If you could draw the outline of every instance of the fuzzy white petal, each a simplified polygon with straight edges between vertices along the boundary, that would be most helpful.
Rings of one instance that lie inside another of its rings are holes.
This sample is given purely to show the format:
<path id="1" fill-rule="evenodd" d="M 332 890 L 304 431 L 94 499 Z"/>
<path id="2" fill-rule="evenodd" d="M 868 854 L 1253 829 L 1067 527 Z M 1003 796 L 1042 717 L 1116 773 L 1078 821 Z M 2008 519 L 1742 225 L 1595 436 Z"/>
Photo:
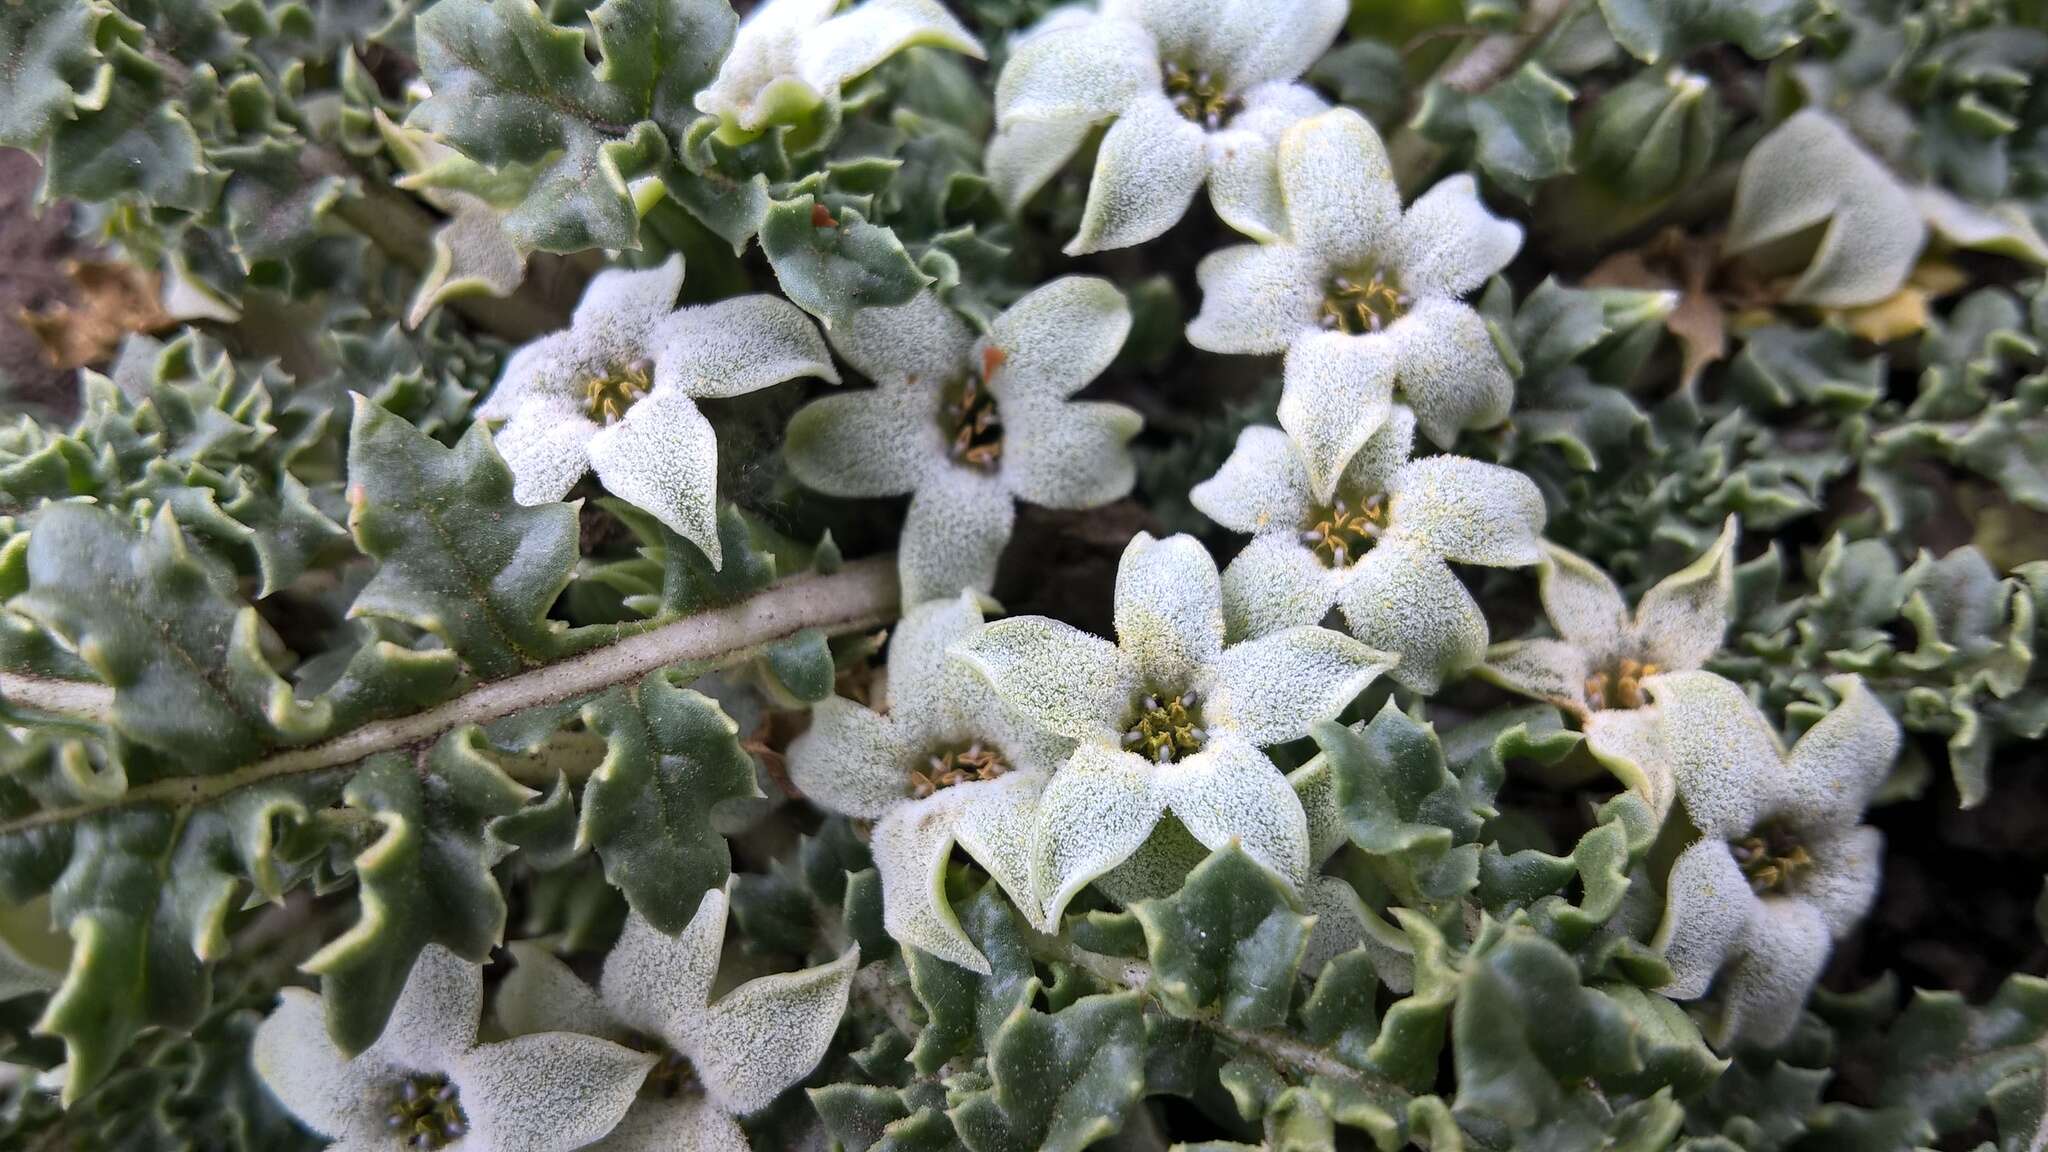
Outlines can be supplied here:
<path id="1" fill-rule="evenodd" d="M 711 889 L 706 892 L 695 914 L 679 935 L 671 937 L 652 926 L 636 912 L 629 912 L 620 937 L 606 958 L 599 982 L 600 997 L 614 1017 L 633 1030 L 657 1038 L 680 1051 L 705 1008 L 721 955 L 728 902 L 723 890 Z"/>
<path id="2" fill-rule="evenodd" d="M 581 405 L 567 399 L 540 397 L 524 403 L 494 436 L 495 446 L 514 476 L 514 500 L 529 505 L 560 501 L 590 468 L 589 444 L 601 428 L 585 416 Z"/>
<path id="3" fill-rule="evenodd" d="M 611 1131 L 631 1107 L 656 1057 L 598 1038 L 561 1031 L 522 1036 L 476 1047 L 464 1053 L 449 1073 L 471 1133 L 466 1143 L 505 1152 L 566 1152 L 587 1146 Z"/>
<path id="4" fill-rule="evenodd" d="M 1001 472 L 1004 484 L 1019 498 L 1038 506 L 1062 509 L 1087 509 L 1110 503 L 1128 494 L 1135 482 L 1135 466 L 1127 445 L 1142 428 L 1142 417 L 1134 410 L 1116 403 L 1093 401 L 1040 401 L 1007 417 Z"/>
<path id="5" fill-rule="evenodd" d="M 1343 0 L 1230 0 L 1221 6 L 1207 51 L 1220 61 L 1231 81 L 1241 87 L 1300 76 L 1329 48 L 1343 25 L 1350 6 Z"/>
<path id="6" fill-rule="evenodd" d="M 699 1092 L 689 1092 L 672 1098 L 648 1097 L 637 1101 L 613 1131 L 591 1147 L 588 1152 L 751 1152 L 751 1147 L 743 1131 L 732 1117 Z"/>
<path id="7" fill-rule="evenodd" d="M 1392 659 L 1339 632 L 1316 626 L 1294 627 L 1232 645 L 1206 669 L 1208 695 L 1203 712 L 1211 731 L 1227 729 L 1255 745 L 1266 746 L 1304 737 L 1317 721 L 1333 718 L 1393 664 Z"/>
<path id="8" fill-rule="evenodd" d="M 1200 310 L 1187 327 L 1187 340 L 1196 347 L 1211 352 L 1250 354 L 1280 353 L 1302 335 L 1314 331 L 1323 299 L 1327 266 L 1315 252 L 1289 242 L 1259 245 L 1238 245 L 1210 253 L 1197 264 L 1196 276 L 1202 295 Z"/>
<path id="9" fill-rule="evenodd" d="M 1337 332 L 1317 332 L 1299 339 L 1286 350 L 1283 391 L 1278 408 L 1278 421 L 1298 445 L 1309 476 L 1310 490 L 1320 502 L 1330 500 L 1347 465 L 1384 423 L 1390 413 L 1393 389 L 1402 352 L 1391 333 L 1348 334 Z"/>
<path id="10" fill-rule="evenodd" d="M 830 963 L 798 971 L 761 976 L 732 989 L 691 1025 L 685 1050 L 711 1099 L 729 1113 L 756 1112 L 810 1073 L 825 1053 L 843 1016 L 860 953 L 856 944 Z"/>
<path id="11" fill-rule="evenodd" d="M 1761 905 L 1724 841 L 1710 837 L 1689 846 L 1675 860 L 1666 883 L 1666 901 L 1663 917 L 1651 946 L 1662 952 L 1674 975 L 1660 991 L 1676 999 L 1694 999 L 1703 996 Z"/>
<path id="12" fill-rule="evenodd" d="M 1038 910 L 1031 879 L 1031 841 L 1036 825 L 1040 797 L 1051 775 L 1043 770 L 1014 770 L 992 781 L 964 783 L 944 790 L 958 795 L 954 797 L 957 813 L 954 834 L 959 845 L 996 880 L 1018 908 L 1035 922 Z"/>
<path id="13" fill-rule="evenodd" d="M 1494 427 L 1506 419 L 1513 403 L 1513 383 L 1482 320 L 1469 306 L 1453 300 L 1425 297 L 1389 329 L 1402 345 L 1400 391 L 1415 413 L 1421 432 L 1439 447 L 1451 448 L 1461 430 Z"/>
<path id="14" fill-rule="evenodd" d="M 1132 101 L 1104 135 L 1078 234 L 1064 249 L 1070 256 L 1132 246 L 1158 237 L 1180 220 L 1208 174 L 1207 132 L 1182 116 L 1165 95 L 1151 92 Z"/>
<path id="15" fill-rule="evenodd" d="M 1458 173 L 1439 182 L 1409 206 L 1400 225 L 1400 281 L 1406 291 L 1415 295 L 1462 297 L 1472 292 L 1505 267 L 1520 249 L 1523 234 L 1519 224 L 1493 216 L 1479 199 L 1476 182 L 1469 173 Z"/>
<path id="16" fill-rule="evenodd" d="M 1298 798 L 1282 773 L 1265 754 L 1232 732 L 1213 733 L 1210 744 L 1194 756 L 1156 769 L 1156 786 L 1174 815 L 1198 841 L 1213 850 L 1237 840 L 1247 853 L 1291 885 L 1299 885 L 1307 875 L 1309 842 L 1307 820 Z"/>
<path id="17" fill-rule="evenodd" d="M 608 269 L 593 277 L 577 306 L 571 322 L 572 338 L 584 349 L 587 356 L 600 363 L 623 365 L 650 354 L 655 346 L 655 334 L 660 323 L 673 311 L 684 277 L 683 258 L 676 254 L 657 267 L 642 270 Z"/>
<path id="18" fill-rule="evenodd" d="M 393 1099 L 405 1072 L 378 1058 L 373 1052 L 346 1059 L 328 1036 L 321 998 L 304 989 L 288 987 L 281 991 L 279 1004 L 257 1027 L 250 1052 L 254 1069 L 267 1088 L 298 1121 L 319 1134 L 338 1141 L 374 1141 L 385 1137 L 384 1117 L 389 1097 Z"/>
<path id="19" fill-rule="evenodd" d="M 1198 541 L 1184 534 L 1158 540 L 1141 531 L 1129 543 L 1121 556 L 1114 594 L 1114 616 L 1119 648 L 1129 657 L 1150 689 L 1173 694 L 1193 685 L 1201 668 L 1222 653 L 1224 636 L 1220 580 L 1215 564 Z"/>
<path id="20" fill-rule="evenodd" d="M 1587 748 L 1616 778 L 1645 798 L 1660 824 L 1669 812 L 1677 796 L 1677 785 L 1663 741 L 1660 718 L 1654 708 L 1606 709 L 1592 714 L 1583 722 Z"/>
<path id="21" fill-rule="evenodd" d="M 1710 837 L 1728 838 L 1748 834 L 1757 823 L 1776 778 L 1784 775 L 1782 747 L 1775 732 L 1738 686 L 1709 672 L 1687 671 L 1651 677 L 1643 683 L 1657 705 L 1662 739 L 1680 796 L 1694 825 Z"/>
<path id="22" fill-rule="evenodd" d="M 1649 659 L 1668 670 L 1700 668 L 1720 648 L 1729 622 L 1734 595 L 1733 572 L 1736 520 L 1730 515 L 1715 543 L 1691 564 L 1665 578 L 1645 592 L 1637 606 L 1634 626 Z"/>
<path id="23" fill-rule="evenodd" d="M 1233 450 L 1214 476 L 1197 484 L 1190 493 L 1190 502 L 1213 521 L 1233 531 L 1250 534 L 1285 531 L 1290 533 L 1305 525 L 1311 502 L 1306 470 L 1289 437 L 1277 428 L 1252 424 L 1241 431 Z"/>
<path id="24" fill-rule="evenodd" d="M 1018 617 L 987 624 L 953 649 L 989 682 L 1006 703 L 1042 729 L 1077 740 L 1114 740 L 1135 687 L 1127 662 L 1114 644 L 1046 617 Z"/>
<path id="25" fill-rule="evenodd" d="M 860 704 L 834 695 L 812 706 L 810 727 L 789 744 L 788 765 L 792 783 L 809 799 L 828 810 L 859 819 L 875 819 L 902 801 L 907 793 L 906 759 L 914 751 L 903 747 L 895 718 L 879 715 Z"/>
<path id="26" fill-rule="evenodd" d="M 979 344 L 975 362 L 994 366 L 989 384 L 1002 404 L 1069 398 L 1103 372 L 1119 353 L 1131 328 L 1132 316 L 1123 294 L 1108 280 L 1084 276 L 1066 276 L 1042 285 L 1014 303 L 991 322 L 988 336 Z"/>
<path id="27" fill-rule="evenodd" d="M 1362 500 L 1388 491 L 1395 473 L 1410 460 L 1414 448 L 1416 421 L 1414 414 L 1405 404 L 1394 403 L 1374 433 L 1351 459 L 1339 482 L 1339 491 L 1354 494 Z"/>
<path id="28" fill-rule="evenodd" d="M 615 1040 L 627 1038 L 595 990 L 550 951 L 530 941 L 512 941 L 507 946 L 515 962 L 511 972 L 502 980 L 494 997 L 494 1013 L 505 1034 L 515 1036 L 547 1032 L 571 1032 Z"/>
<path id="29" fill-rule="evenodd" d="M 1841 827 L 1856 823 L 1873 794 L 1883 782 L 1900 747 L 1901 733 L 1897 722 L 1858 676 L 1830 677 L 1828 685 L 1843 697 L 1837 707 L 1808 729 L 1788 755 L 1786 769 L 1772 781 L 1779 794 L 1779 806 L 1791 812 L 1797 822 L 1806 827 Z"/>
<path id="30" fill-rule="evenodd" d="M 1483 671 L 1487 679 L 1524 695 L 1558 703 L 1575 711 L 1586 709 L 1585 686 L 1591 668 L 1585 651 L 1571 642 L 1540 637 L 1496 644 L 1488 652 Z"/>
<path id="31" fill-rule="evenodd" d="M 681 309 L 661 323 L 655 335 L 655 388 L 701 398 L 737 396 L 802 376 L 815 376 L 836 383 L 839 378 L 824 340 L 807 314 L 788 301 L 765 295 L 752 295 Z"/>
<path id="32" fill-rule="evenodd" d="M 791 472 L 806 488 L 846 498 L 889 496 L 913 491 L 925 478 L 944 466 L 946 447 L 936 416 L 938 400 L 936 387 L 893 382 L 873 389 L 821 397 L 794 414 L 786 432 L 784 450 Z"/>
<path id="33" fill-rule="evenodd" d="M 502 420 L 510 417 L 529 400 L 544 397 L 561 399 L 571 397 L 581 386 L 580 374 L 586 367 L 577 354 L 573 337 L 567 330 L 543 336 L 521 346 L 508 357 L 493 388 L 475 410 L 477 419 Z"/>
<path id="34" fill-rule="evenodd" d="M 796 72 L 810 86 L 824 92 L 837 91 L 840 85 L 867 72 L 898 53 L 913 46 L 930 46 L 980 59 L 985 55 L 978 41 L 936 0 L 865 0 L 852 9 L 829 20 L 802 37 Z"/>
<path id="35" fill-rule="evenodd" d="M 1835 940 L 1844 937 L 1862 920 L 1874 903 L 1882 877 L 1884 837 L 1877 829 L 1860 825 L 1844 830 L 1814 835 L 1806 846 L 1816 865 L 1797 878 L 1795 896 L 1818 910 Z"/>
<path id="36" fill-rule="evenodd" d="M 1296 122 L 1327 110 L 1327 104 L 1311 89 L 1295 83 L 1268 82 L 1249 89 L 1242 98 L 1243 108 L 1222 131 L 1211 133 L 1208 142 L 1210 166 L 1209 186 L 1212 205 L 1224 223 L 1262 243 L 1278 241 L 1289 235 L 1285 201 L 1278 174 L 1278 140 L 1285 130 Z"/>
<path id="37" fill-rule="evenodd" d="M 1619 589 L 1606 573 L 1584 558 L 1560 546 L 1544 542 L 1544 556 L 1538 573 L 1540 594 L 1548 620 L 1561 637 L 1597 659 L 1619 654 L 1631 627 L 1626 603 Z"/>
<path id="38" fill-rule="evenodd" d="M 1091 881 L 1129 857 L 1144 842 L 1165 811 L 1165 798 L 1155 786 L 1152 766 L 1137 756 L 1097 744 L 1083 744 L 1055 774 L 1041 796 L 1033 835 L 1032 886 L 1041 903 L 1044 923 L 1055 924 L 1071 899 Z"/>
<path id="39" fill-rule="evenodd" d="M 1741 956 L 1723 976 L 1723 1009 L 1712 1039 L 1725 1048 L 1738 1039 L 1764 1046 L 1774 1046 L 1787 1040 L 1799 1022 L 1802 1006 L 1825 967 L 1832 943 L 1818 910 L 1801 900 L 1765 900 L 1746 933 Z"/>
<path id="40" fill-rule="evenodd" d="M 891 633 L 887 647 L 886 696 L 888 718 L 902 727 L 906 742 L 939 737 L 958 720 L 980 719 L 971 713 L 962 716 L 954 704 L 963 695 L 972 695 L 981 681 L 964 662 L 950 658 L 948 649 L 983 626 L 984 615 L 980 602 L 972 592 L 909 606 Z"/>
<path id="41" fill-rule="evenodd" d="M 1228 564 L 1221 577 L 1224 612 L 1229 636 L 1239 638 L 1257 637 L 1296 626 L 1320 623 L 1335 603 L 1345 575 L 1325 566 L 1322 560 L 1291 533 L 1269 533 L 1256 537 Z"/>
<path id="42" fill-rule="evenodd" d="M 1287 131 L 1280 141 L 1279 166 L 1293 242 L 1316 252 L 1331 268 L 1366 271 L 1398 238 L 1400 199 L 1384 144 L 1371 124 L 1350 108 L 1338 108 L 1298 123 Z"/>
<path id="43" fill-rule="evenodd" d="M 802 85 L 795 72 L 803 38 L 827 20 L 837 6 L 837 0 L 771 0 L 756 7 L 738 29 L 734 42 L 712 83 L 694 97 L 699 111 L 725 117 L 749 129 L 761 128 L 771 110 L 761 98 L 780 79 L 784 85 Z"/>
<path id="44" fill-rule="evenodd" d="M 1017 47 L 996 82 L 995 109 L 1000 124 L 1024 121 L 1096 123 L 1117 115 L 1142 95 L 1160 90 L 1160 73 L 1154 42 L 1141 26 L 1126 20 L 1103 18 L 1076 21 L 1038 31 Z"/>
<path id="45" fill-rule="evenodd" d="M 1391 500 L 1390 533 L 1455 562 L 1501 567 L 1534 565 L 1541 557 L 1540 538 L 1547 514 L 1541 493 L 1529 479 L 1510 468 L 1461 457 L 1435 456 L 1411 462 L 1398 470 L 1388 484 Z"/>
<path id="46" fill-rule="evenodd" d="M 676 392 L 655 391 L 633 406 L 620 421 L 599 431 L 589 442 L 590 465 L 610 492 L 651 514 L 703 551 L 716 569 L 722 562 L 716 514 L 717 444 L 714 430 L 689 396 Z"/>
<path id="47" fill-rule="evenodd" d="M 1384 540 L 1354 564 L 1339 588 L 1337 603 L 1352 634 L 1372 648 L 1400 657 L 1388 676 L 1416 693 L 1433 694 L 1447 679 L 1481 663 L 1489 638 L 1485 616 L 1459 579 L 1439 557 L 1400 540 Z"/>
<path id="48" fill-rule="evenodd" d="M 1094 128 L 1088 120 L 1044 121 L 1017 119 L 1006 122 L 991 136 L 984 159 L 984 169 L 1006 209 L 1015 214 L 1076 154 Z"/>
<path id="49" fill-rule="evenodd" d="M 932 388 L 966 374 L 975 337 L 965 322 L 933 293 L 926 290 L 902 305 L 859 309 L 849 321 L 830 330 L 827 335 L 834 349 L 855 369 L 878 382 L 917 380 Z"/>
<path id="50" fill-rule="evenodd" d="M 945 467 L 926 479 L 913 495 L 899 542 L 899 568 L 904 603 L 957 596 L 963 589 L 987 593 L 993 586 L 1000 556 L 1008 542 L 1015 517 L 1014 499 L 999 477 L 985 475 L 962 467 Z"/>
<path id="51" fill-rule="evenodd" d="M 380 1037 L 366 1053 L 385 1063 L 425 1071 L 446 1070 L 455 1056 L 475 1045 L 483 1000 L 481 967 L 458 957 L 439 944 L 428 944 L 419 954 Z"/>
<path id="52" fill-rule="evenodd" d="M 883 888 L 883 922 L 888 934 L 897 941 L 983 975 L 990 973 L 989 964 L 962 929 L 945 895 L 945 871 L 955 839 L 958 798 L 949 794 L 969 785 L 960 785 L 893 808 L 873 828 L 869 843 Z"/>

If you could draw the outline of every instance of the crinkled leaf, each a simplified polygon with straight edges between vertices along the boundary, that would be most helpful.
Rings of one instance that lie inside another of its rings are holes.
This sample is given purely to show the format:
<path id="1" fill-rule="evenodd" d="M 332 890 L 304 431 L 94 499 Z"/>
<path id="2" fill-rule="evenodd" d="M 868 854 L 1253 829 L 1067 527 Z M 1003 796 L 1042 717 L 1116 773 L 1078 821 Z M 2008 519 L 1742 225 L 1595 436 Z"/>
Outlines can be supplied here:
<path id="1" fill-rule="evenodd" d="M 1144 928 L 1154 989 L 1167 1009 L 1183 1016 L 1216 1013 L 1232 1027 L 1262 1028 L 1280 1025 L 1288 1012 L 1311 924 L 1286 884 L 1232 842 L 1195 869 L 1179 892 L 1168 898 L 1139 902 L 1131 908 Z"/>

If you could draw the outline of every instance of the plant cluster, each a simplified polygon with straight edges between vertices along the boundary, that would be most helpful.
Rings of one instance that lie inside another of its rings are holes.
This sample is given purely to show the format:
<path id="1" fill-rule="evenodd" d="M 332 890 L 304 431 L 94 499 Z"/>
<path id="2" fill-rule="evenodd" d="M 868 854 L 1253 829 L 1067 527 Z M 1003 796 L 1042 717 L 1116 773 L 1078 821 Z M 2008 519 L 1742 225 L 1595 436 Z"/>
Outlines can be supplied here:
<path id="1" fill-rule="evenodd" d="M 2048 720 L 2048 179 L 2048 10 L 2026 0 L 1094 0 L 18 0 L 0 7 L 0 143 L 36 153 L 46 197 L 160 293 L 160 312 L 80 376 L 76 416 L 0 427 L 0 1144 L 29 1149 L 1018 1152 L 1029 1150 L 2038 1151 L 2048 1139 L 2048 943 L 2038 759 Z M 1979 869 L 1967 821 L 2000 808 L 2037 839 Z M 1949 908 L 1956 942 L 1907 917 L 1911 901 Z"/>

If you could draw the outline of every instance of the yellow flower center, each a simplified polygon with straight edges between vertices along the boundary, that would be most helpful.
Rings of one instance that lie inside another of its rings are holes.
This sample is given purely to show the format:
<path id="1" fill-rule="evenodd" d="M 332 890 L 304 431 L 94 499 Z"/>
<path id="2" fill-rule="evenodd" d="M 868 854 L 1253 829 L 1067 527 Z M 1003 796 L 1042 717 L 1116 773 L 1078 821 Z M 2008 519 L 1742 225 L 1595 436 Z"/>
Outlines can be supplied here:
<path id="1" fill-rule="evenodd" d="M 593 377 L 586 381 L 584 392 L 584 411 L 592 421 L 604 424 L 616 423 L 639 400 L 645 396 L 651 387 L 652 362 L 643 358 L 601 376 Z"/>
<path id="2" fill-rule="evenodd" d="M 1586 680 L 1585 691 L 1588 702 L 1594 710 L 1621 709 L 1635 709 L 1643 706 L 1645 699 L 1642 689 L 1642 681 L 1663 671 L 1658 664 L 1622 657 L 1611 667 L 1592 673 Z"/>
<path id="3" fill-rule="evenodd" d="M 404 1147 L 429 1152 L 443 1148 L 464 1136 L 468 1130 L 466 1117 L 459 1105 L 455 1087 L 445 1077 L 434 1075 L 412 1075 L 402 1082 L 398 1096 L 387 1113 L 386 1127 Z"/>
<path id="4" fill-rule="evenodd" d="M 920 799 L 930 796 L 940 789 L 963 783 L 993 780 L 1007 773 L 1011 769 L 998 750 L 980 741 L 975 741 L 963 748 L 942 749 L 930 755 L 925 766 L 911 771 L 909 784 L 913 797 Z"/>
<path id="5" fill-rule="evenodd" d="M 1186 119 L 1213 131 L 1222 127 L 1241 107 L 1241 103 L 1220 78 L 1206 70 L 1189 69 L 1170 61 L 1163 67 L 1163 83 L 1166 94 L 1178 112 Z"/>
<path id="6" fill-rule="evenodd" d="M 1207 732 L 1202 726 L 1199 694 L 1192 689 L 1175 696 L 1146 695 L 1136 705 L 1130 725 L 1122 735 L 1123 747 L 1160 764 L 1171 763 L 1200 751 L 1207 741 Z"/>
<path id="7" fill-rule="evenodd" d="M 1756 894 L 1760 895 L 1793 889 L 1801 877 L 1812 869 L 1815 862 L 1792 832 L 1780 825 L 1766 824 L 1753 831 L 1749 836 L 1730 843 L 1730 851 Z"/>
<path id="8" fill-rule="evenodd" d="M 1300 541 L 1318 555 L 1328 567 L 1336 569 L 1345 567 L 1368 551 L 1387 527 L 1389 514 L 1388 502 L 1383 494 L 1376 494 L 1362 501 L 1349 501 L 1340 495 L 1329 507 L 1316 511 L 1312 526 L 1300 533 Z"/>
<path id="9" fill-rule="evenodd" d="M 1402 290 L 1394 277 L 1384 270 L 1376 269 L 1365 275 L 1340 275 L 1333 277 L 1326 289 L 1319 322 L 1323 328 L 1356 335 L 1379 332 L 1406 314 L 1412 304 L 1412 298 Z"/>

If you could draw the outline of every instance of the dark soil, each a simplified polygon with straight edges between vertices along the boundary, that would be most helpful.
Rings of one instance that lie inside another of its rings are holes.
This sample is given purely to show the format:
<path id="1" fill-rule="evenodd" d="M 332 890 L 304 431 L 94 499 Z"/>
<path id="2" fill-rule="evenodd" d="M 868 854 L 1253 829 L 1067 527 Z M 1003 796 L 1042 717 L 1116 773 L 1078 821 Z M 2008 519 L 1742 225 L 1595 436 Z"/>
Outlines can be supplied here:
<path id="1" fill-rule="evenodd" d="M 61 204 L 37 205 L 36 196 L 42 169 L 28 153 L 0 148 L 0 404 L 11 411 L 27 410 L 64 419 L 75 409 L 77 397 L 72 373 L 55 368 L 45 357 L 37 339 L 19 318 L 22 311 L 37 311 L 75 298 L 73 288 L 62 263 L 90 252 L 68 234 L 69 208 Z"/>

